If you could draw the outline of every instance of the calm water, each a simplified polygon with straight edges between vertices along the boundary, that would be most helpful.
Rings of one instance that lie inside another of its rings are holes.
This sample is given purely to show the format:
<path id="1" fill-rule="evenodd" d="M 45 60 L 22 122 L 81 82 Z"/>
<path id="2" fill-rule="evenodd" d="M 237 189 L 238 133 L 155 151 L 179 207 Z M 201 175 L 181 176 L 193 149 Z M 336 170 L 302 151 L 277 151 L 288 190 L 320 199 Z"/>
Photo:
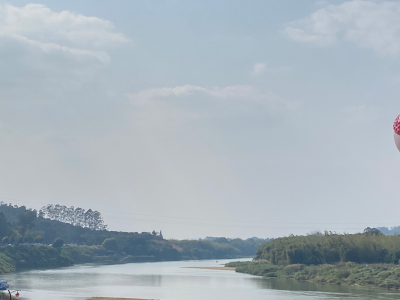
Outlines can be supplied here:
<path id="1" fill-rule="evenodd" d="M 46 300 L 51 299 L 86 299 L 91 296 L 134 297 L 152 299 L 187 300 L 246 300 L 267 299 L 288 300 L 323 299 L 400 299 L 400 292 L 390 292 L 383 290 L 343 287 L 331 285 L 315 284 L 278 279 L 269 279 L 227 271 L 207 270 L 184 268 L 194 266 L 217 266 L 230 260 L 208 261 L 192 261 L 126 264 L 118 265 L 81 265 L 58 269 L 20 272 L 5 276 L 11 287 L 21 289 L 24 299 Z"/>

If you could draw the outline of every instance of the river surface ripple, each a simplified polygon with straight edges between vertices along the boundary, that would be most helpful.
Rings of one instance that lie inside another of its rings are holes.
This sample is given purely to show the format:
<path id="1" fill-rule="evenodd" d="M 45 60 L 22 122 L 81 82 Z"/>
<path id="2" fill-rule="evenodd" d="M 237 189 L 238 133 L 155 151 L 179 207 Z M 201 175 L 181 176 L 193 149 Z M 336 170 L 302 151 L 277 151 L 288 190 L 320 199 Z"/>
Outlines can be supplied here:
<path id="1" fill-rule="evenodd" d="M 83 300 L 93 296 L 134 297 L 148 299 L 179 300 L 241 300 L 274 299 L 278 300 L 333 299 L 400 299 L 400 292 L 392 292 L 384 290 L 337 286 L 271 278 L 265 278 L 227 271 L 196 269 L 186 267 L 217 266 L 233 260 L 203 260 L 197 261 L 161 262 L 153 263 L 136 263 L 112 265 L 87 264 L 70 267 L 47 270 L 33 270 L 13 273 L 3 276 L 9 283 L 11 288 L 22 290 L 21 295 L 25 299 L 40 300 L 61 299 Z"/>

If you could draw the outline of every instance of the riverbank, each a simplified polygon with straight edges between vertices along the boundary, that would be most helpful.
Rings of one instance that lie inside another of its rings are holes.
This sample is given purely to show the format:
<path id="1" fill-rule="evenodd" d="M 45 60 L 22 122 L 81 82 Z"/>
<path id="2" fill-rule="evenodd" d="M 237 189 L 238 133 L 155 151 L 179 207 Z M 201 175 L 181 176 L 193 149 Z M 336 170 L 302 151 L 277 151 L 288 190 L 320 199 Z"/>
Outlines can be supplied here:
<path id="1" fill-rule="evenodd" d="M 349 262 L 345 263 L 338 263 L 334 265 L 326 264 L 305 266 L 307 265 L 298 264 L 283 266 L 274 265 L 267 262 L 232 262 L 225 265 L 225 267 L 236 268 L 236 272 L 268 277 L 274 277 L 321 283 L 340 285 L 357 286 L 380 288 L 399 290 L 400 286 L 400 266 L 393 264 L 374 264 L 366 265 Z"/>
<path id="2" fill-rule="evenodd" d="M 9 300 L 9 296 L 8 292 L 1 291 L 0 294 L 0 300 L 1 298 L 1 294 L 4 294 L 4 299 L 5 299 Z M 14 295 L 12 295 L 12 300 L 15 300 L 20 299 L 18 298 Z"/>
<path id="3" fill-rule="evenodd" d="M 62 253 L 60 249 L 49 246 L 42 245 L 38 246 L 29 246 L 18 245 L 16 246 L 12 246 L 0 247 L 0 269 L 1 273 L 6 273 L 21 269 L 44 268 L 64 267 L 73 265 L 73 260 Z"/>
<path id="4" fill-rule="evenodd" d="M 0 253 L 0 274 L 4 273 L 8 273 L 13 271 L 14 269 L 14 264 L 11 258 L 2 253 Z"/>

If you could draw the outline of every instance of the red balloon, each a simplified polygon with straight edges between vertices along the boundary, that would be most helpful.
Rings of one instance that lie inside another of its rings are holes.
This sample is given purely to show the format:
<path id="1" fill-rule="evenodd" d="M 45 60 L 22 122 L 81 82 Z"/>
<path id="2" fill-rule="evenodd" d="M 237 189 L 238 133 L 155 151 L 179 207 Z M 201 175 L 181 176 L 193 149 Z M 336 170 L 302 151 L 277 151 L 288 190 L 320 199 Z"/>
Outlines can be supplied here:
<path id="1" fill-rule="evenodd" d="M 394 122 L 393 126 L 394 132 L 394 137 L 395 143 L 399 151 L 400 151 L 400 115 L 398 115 Z"/>

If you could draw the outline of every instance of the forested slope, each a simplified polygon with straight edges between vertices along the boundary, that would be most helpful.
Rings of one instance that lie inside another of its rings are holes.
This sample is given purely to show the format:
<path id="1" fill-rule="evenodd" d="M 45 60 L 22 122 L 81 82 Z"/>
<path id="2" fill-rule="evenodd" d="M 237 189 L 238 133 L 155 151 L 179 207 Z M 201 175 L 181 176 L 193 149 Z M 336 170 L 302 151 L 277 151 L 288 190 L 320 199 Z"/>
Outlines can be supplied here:
<path id="1" fill-rule="evenodd" d="M 24 206 L 19 207 L 15 205 L 0 202 L 0 253 L 7 255 L 0 259 L 0 272 L 12 269 L 10 266 L 22 268 L 50 267 L 97 261 L 129 262 L 192 259 L 214 259 L 233 258 L 253 255 L 258 247 L 267 240 L 255 238 L 244 240 L 240 239 L 212 238 L 205 240 L 168 240 L 164 239 L 161 232 L 123 232 L 109 231 L 104 223 L 100 213 L 92 210 L 87 210 L 59 205 L 48 205 L 39 211 L 28 209 Z M 46 245 L 52 244 L 57 239 L 61 239 L 63 244 L 72 245 L 61 247 L 60 251 Z"/>

